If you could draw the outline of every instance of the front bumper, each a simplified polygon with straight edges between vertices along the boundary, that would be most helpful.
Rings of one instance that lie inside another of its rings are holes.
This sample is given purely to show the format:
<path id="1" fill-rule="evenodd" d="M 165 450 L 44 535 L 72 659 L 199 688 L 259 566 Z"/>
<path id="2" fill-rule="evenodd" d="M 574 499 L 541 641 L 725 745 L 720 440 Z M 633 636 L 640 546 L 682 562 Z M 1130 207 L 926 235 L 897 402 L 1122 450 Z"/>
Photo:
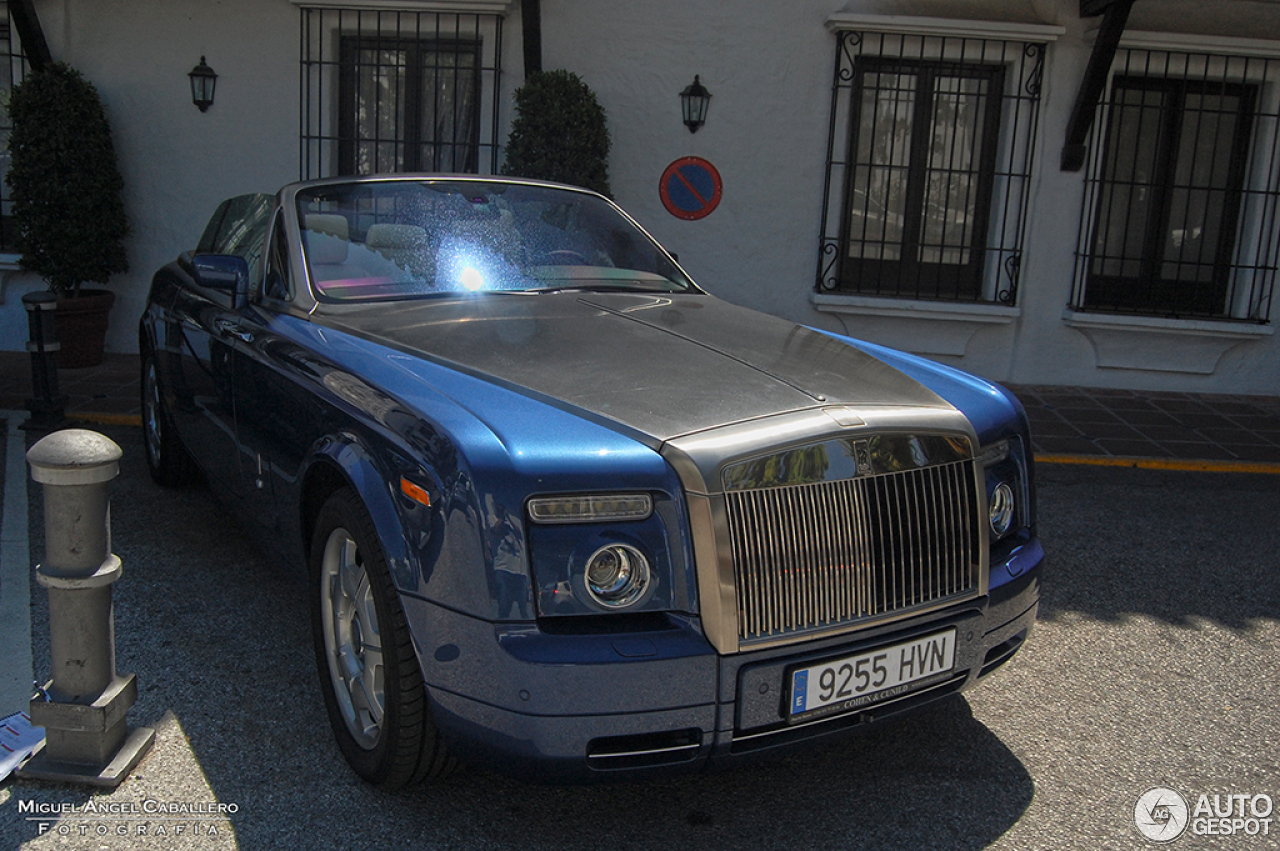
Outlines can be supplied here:
<path id="1" fill-rule="evenodd" d="M 1035 541 L 1024 551 L 1017 577 L 993 589 L 988 597 L 909 620 L 886 624 L 823 640 L 721 657 L 704 639 L 696 621 L 673 618 L 622 634 L 549 634 L 532 625 L 493 625 L 414 598 L 404 600 L 430 693 L 435 722 L 453 752 L 462 759 L 538 782 L 582 782 L 681 773 L 737 764 L 861 727 L 869 721 L 904 712 L 967 688 L 1015 655 L 1036 620 L 1043 555 Z M 786 672 L 793 665 L 831 659 L 901 642 L 954 626 L 957 630 L 955 664 L 951 676 L 895 699 L 835 716 L 789 726 L 785 718 Z"/>

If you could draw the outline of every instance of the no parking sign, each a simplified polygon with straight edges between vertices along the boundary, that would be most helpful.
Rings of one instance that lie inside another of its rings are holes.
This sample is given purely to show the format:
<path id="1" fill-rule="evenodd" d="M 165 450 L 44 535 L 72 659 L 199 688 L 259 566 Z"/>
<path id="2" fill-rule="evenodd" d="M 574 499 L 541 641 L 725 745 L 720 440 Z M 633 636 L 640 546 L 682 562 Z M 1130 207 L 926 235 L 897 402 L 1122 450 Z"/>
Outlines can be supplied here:
<path id="1" fill-rule="evenodd" d="M 721 176 L 711 163 L 699 157 L 690 156 L 677 159 L 667 167 L 660 180 L 659 192 L 663 205 L 672 215 L 685 220 L 697 220 L 709 215 L 719 204 L 722 193 Z"/>

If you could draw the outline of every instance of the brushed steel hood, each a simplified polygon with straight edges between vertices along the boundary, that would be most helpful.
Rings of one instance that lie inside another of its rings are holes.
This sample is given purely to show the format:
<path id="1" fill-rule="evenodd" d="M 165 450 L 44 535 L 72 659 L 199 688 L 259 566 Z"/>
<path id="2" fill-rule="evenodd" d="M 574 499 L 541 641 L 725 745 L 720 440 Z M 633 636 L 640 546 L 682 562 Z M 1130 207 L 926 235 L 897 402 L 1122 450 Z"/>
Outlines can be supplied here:
<path id="1" fill-rule="evenodd" d="M 489 294 L 471 297 L 362 306 L 322 306 L 311 319 L 502 384 L 516 390 L 623 425 L 656 446 L 682 435 L 779 414 L 827 406 L 951 408 L 942 398 L 894 368 L 827 335 L 702 294 L 563 293 Z"/>

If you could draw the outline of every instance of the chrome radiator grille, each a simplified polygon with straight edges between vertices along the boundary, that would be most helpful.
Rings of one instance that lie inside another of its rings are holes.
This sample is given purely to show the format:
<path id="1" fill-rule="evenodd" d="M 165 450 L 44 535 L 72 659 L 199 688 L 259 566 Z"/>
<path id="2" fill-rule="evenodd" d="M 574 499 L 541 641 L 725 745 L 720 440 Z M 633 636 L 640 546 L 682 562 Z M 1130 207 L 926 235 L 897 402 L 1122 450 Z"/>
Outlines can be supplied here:
<path id="1" fill-rule="evenodd" d="M 749 641 L 781 637 L 876 618 L 976 592 L 979 583 L 981 535 L 973 460 L 962 460 L 904 471 L 804 484 L 727 491 L 726 507 L 734 560 L 740 641 Z"/>

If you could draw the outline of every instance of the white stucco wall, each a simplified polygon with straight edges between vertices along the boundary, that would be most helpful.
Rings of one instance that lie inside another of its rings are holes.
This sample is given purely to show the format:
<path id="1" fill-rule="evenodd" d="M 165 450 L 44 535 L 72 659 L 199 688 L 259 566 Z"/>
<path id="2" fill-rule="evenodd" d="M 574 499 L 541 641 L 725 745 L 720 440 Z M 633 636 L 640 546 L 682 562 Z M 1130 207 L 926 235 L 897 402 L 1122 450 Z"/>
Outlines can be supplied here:
<path id="1" fill-rule="evenodd" d="M 580 0 L 542 0 L 544 67 L 572 69 L 591 85 L 607 112 L 612 135 L 611 180 L 616 198 L 673 251 L 701 284 L 723 298 L 799 321 L 920 352 L 993 378 L 1012 382 L 1271 394 L 1280 389 L 1280 341 L 1268 333 L 1243 340 L 1226 351 L 1210 374 L 1098 366 L 1097 339 L 1135 341 L 1166 368 L 1199 339 L 1130 331 L 1071 327 L 1063 318 L 1071 293 L 1084 175 L 1059 171 L 1058 162 L 1068 120 L 1090 53 L 1096 20 L 1080 20 L 1077 0 L 655 0 L 627 4 Z M 957 326 L 902 310 L 903 302 L 888 299 L 841 314 L 816 310 L 811 296 L 817 269 L 836 36 L 826 24 L 837 13 L 937 17 L 1057 27 L 1047 55 L 1017 309 L 979 307 L 997 320 L 974 325 L 962 355 L 939 354 L 938 340 Z M 298 176 L 299 10 L 291 0 L 36 0 L 53 55 L 81 69 L 99 88 L 114 130 L 133 230 L 129 245 L 131 271 L 111 282 L 119 297 L 107 343 L 110 351 L 134 351 L 134 329 L 152 272 L 194 243 L 216 202 L 235 193 L 272 190 Z M 1280 40 L 1280 4 L 1258 0 L 1141 0 L 1128 27 Z M 700 221 L 682 221 L 665 212 L 658 195 L 659 177 L 670 162 L 688 154 L 710 159 L 725 180 L 718 210 Z M 511 121 L 510 93 L 522 78 L 519 4 L 511 3 L 504 31 L 501 124 Z M 0 347 L 20 350 L 27 331 L 20 294 L 40 284 L 19 277 L 6 286 L 0 310 Z M 681 124 L 678 95 L 697 73 L 713 95 L 706 125 L 694 135 Z M 216 104 L 203 115 L 190 102 L 187 73 L 203 54 L 219 75 Z"/>
<path id="2" fill-rule="evenodd" d="M 35 3 L 53 57 L 78 69 L 97 87 L 109 119 L 125 187 L 125 204 L 132 231 L 128 244 L 130 270 L 109 282 L 117 295 L 107 340 L 108 351 L 136 351 L 136 330 L 152 272 L 195 244 L 216 203 L 231 195 L 254 191 L 272 191 L 298 175 L 298 10 L 285 0 L 223 0 L 181 3 L 162 0 L 60 0 Z M 215 104 L 203 114 L 192 103 L 187 74 L 203 55 L 218 74 Z M 6 349 L 20 348 L 27 333 L 19 302 L 21 292 L 38 284 L 26 281 L 7 291 L 2 332 Z M 20 331 L 12 332 L 13 318 L 19 319 Z"/>
<path id="3" fill-rule="evenodd" d="M 543 0 L 544 66 L 574 70 L 592 86 L 608 112 L 613 141 L 611 178 L 617 200 L 672 249 L 700 283 L 722 298 L 796 320 L 920 352 L 986 376 L 1011 382 L 1268 394 L 1280 389 L 1280 346 L 1273 335 L 1247 339 L 1225 352 L 1213 373 L 1100 367 L 1091 337 L 1063 322 L 1071 290 L 1083 189 L 1083 173 L 1061 172 L 1058 163 L 1068 121 L 1089 57 L 1099 19 L 1080 20 L 1078 0 L 839 0 L 685 2 L 660 0 L 624 5 L 575 0 Z M 1047 53 L 1032 191 L 1016 316 L 1010 321 L 978 326 L 962 356 L 936 354 L 939 322 L 871 314 L 818 312 L 810 300 L 816 273 L 836 37 L 825 24 L 834 13 L 928 16 L 1062 27 Z M 1280 5 L 1248 0 L 1218 0 L 1214 3 L 1136 4 L 1130 26 L 1195 33 L 1197 27 L 1230 36 L 1280 38 Z M 691 223 L 665 212 L 658 197 L 659 178 L 668 163 L 684 155 L 704 156 L 718 168 L 724 180 L 723 201 L 709 217 Z M 706 125 L 694 135 L 681 125 L 677 93 L 697 75 L 713 95 Z M 1133 338 L 1145 357 L 1167 367 L 1191 337 L 1157 337 L 1122 330 L 1109 335 Z"/>
<path id="4" fill-rule="evenodd" d="M 806 297 L 814 276 L 828 129 L 828 111 L 834 44 L 823 23 L 833 9 L 830 1 L 693 3 L 670 0 L 617 4 L 544 1 L 544 67 L 565 67 L 584 77 L 606 109 L 613 141 L 610 165 L 614 197 L 675 253 L 699 283 L 721 297 L 792 318 L 811 320 Z M 724 180 L 724 195 L 718 208 L 704 220 L 682 221 L 665 212 L 659 197 L 659 177 L 671 161 L 691 154 L 712 161 Z M 682 124 L 678 94 L 696 75 L 712 94 L 706 125 L 693 134 Z"/>

